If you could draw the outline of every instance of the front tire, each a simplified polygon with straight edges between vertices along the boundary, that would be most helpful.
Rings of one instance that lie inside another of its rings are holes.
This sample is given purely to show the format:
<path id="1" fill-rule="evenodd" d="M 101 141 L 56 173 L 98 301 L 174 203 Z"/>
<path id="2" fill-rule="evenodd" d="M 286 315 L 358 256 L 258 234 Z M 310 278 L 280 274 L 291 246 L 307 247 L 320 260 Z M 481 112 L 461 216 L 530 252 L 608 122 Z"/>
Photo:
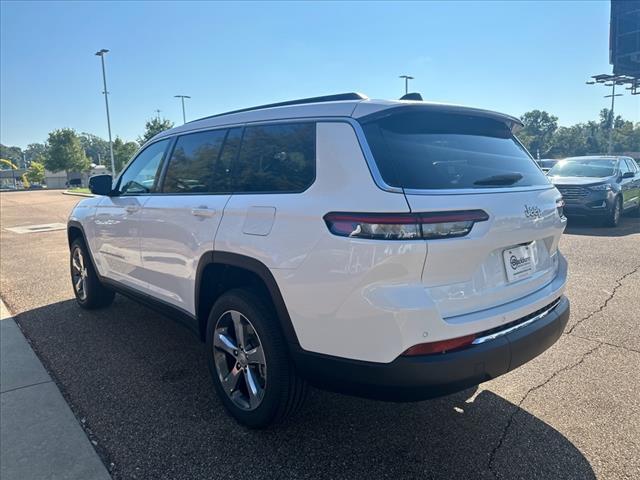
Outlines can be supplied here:
<path id="1" fill-rule="evenodd" d="M 106 307 L 112 303 L 116 293 L 102 284 L 99 279 L 96 272 L 83 239 L 77 238 L 72 242 L 70 250 L 70 269 L 72 284 L 76 300 L 81 307 L 87 309 L 94 309 Z"/>
<path id="2" fill-rule="evenodd" d="M 298 376 L 289 358 L 285 341 L 272 308 L 258 295 L 251 291 L 240 289 L 234 289 L 222 295 L 212 308 L 208 319 L 206 340 L 208 364 L 216 391 L 227 411 L 241 424 L 251 428 L 264 428 L 283 421 L 299 409 L 306 398 L 307 386 L 305 381 Z"/>
<path id="3" fill-rule="evenodd" d="M 620 222 L 620 218 L 622 215 L 622 201 L 621 197 L 617 197 L 611 209 L 606 218 L 605 222 L 605 226 L 612 227 L 617 227 Z"/>

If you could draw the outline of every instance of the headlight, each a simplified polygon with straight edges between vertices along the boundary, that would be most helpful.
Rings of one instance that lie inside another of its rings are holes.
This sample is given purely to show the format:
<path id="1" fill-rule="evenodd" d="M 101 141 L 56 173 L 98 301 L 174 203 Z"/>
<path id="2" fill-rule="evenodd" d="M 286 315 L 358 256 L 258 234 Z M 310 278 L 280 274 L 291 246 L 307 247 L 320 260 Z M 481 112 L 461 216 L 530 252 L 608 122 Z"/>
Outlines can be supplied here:
<path id="1" fill-rule="evenodd" d="M 607 183 L 608 184 L 602 184 L 590 186 L 588 187 L 590 190 L 597 191 L 607 191 L 612 189 L 612 187 L 611 185 Z"/>

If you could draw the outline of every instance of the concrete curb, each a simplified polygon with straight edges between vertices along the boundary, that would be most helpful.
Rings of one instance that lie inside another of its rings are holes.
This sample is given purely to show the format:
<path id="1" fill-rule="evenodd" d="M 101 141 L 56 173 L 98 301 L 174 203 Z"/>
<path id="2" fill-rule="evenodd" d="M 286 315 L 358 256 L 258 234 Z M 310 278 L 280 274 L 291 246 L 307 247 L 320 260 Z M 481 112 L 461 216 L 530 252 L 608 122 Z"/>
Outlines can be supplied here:
<path id="1" fill-rule="evenodd" d="M 78 192 L 74 192 L 67 190 L 60 192 L 64 195 L 76 196 L 87 197 L 94 197 L 94 195 L 93 194 L 89 194 Z"/>
<path id="2" fill-rule="evenodd" d="M 33 480 L 47 478 L 56 478 L 72 480 L 109 480 L 110 476 L 60 392 L 31 348 L 15 321 L 10 315 L 4 303 L 0 299 L 0 477 L 4 480 Z"/>

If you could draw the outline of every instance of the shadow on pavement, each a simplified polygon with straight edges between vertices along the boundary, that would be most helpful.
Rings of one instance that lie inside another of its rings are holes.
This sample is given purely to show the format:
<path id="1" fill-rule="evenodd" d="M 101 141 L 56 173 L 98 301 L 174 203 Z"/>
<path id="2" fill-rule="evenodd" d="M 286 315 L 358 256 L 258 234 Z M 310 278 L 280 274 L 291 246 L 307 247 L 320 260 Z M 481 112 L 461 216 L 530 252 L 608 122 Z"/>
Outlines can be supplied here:
<path id="1" fill-rule="evenodd" d="M 620 237 L 640 233 L 640 217 L 628 215 L 621 217 L 619 226 L 614 228 L 604 226 L 596 220 L 591 219 L 573 218 L 569 218 L 565 234 L 572 235 L 580 235 L 602 237 Z"/>
<path id="2" fill-rule="evenodd" d="M 82 422 L 115 479 L 284 478 L 496 478 L 595 478 L 592 468 L 577 448 L 563 435 L 544 422 L 489 391 L 482 391 L 473 398 L 473 390 L 422 403 L 398 404 L 371 401 L 313 390 L 306 406 L 297 418 L 272 430 L 252 432 L 241 427 L 226 415 L 211 386 L 202 345 L 190 332 L 171 321 L 118 295 L 115 304 L 106 310 L 86 313 L 69 300 L 19 314 L 16 318 L 46 367 L 52 373 L 76 415 Z"/>

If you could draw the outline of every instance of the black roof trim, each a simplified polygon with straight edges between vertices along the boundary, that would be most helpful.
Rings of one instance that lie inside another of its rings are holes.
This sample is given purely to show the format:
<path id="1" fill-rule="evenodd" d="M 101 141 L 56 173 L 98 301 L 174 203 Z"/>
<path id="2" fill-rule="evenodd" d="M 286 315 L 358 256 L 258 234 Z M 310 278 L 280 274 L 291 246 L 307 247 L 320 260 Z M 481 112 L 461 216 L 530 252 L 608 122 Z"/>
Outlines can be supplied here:
<path id="1" fill-rule="evenodd" d="M 389 108 L 366 115 L 357 119 L 361 123 L 366 123 L 378 120 L 387 116 L 403 112 L 415 112 L 417 108 L 425 111 L 449 113 L 489 118 L 505 123 L 512 131 L 523 126 L 522 121 L 515 117 L 497 112 L 487 110 L 468 107 L 458 106 L 456 105 L 419 103 L 414 105 L 402 105 Z"/>
<path id="2" fill-rule="evenodd" d="M 276 107 L 298 105 L 314 103 L 333 102 L 337 101 L 364 100 L 369 99 L 365 95 L 354 92 L 348 92 L 350 93 L 345 93 L 307 98 L 269 104 L 235 110 L 200 118 L 186 123 L 192 123 L 203 120 L 227 115 Z"/>

